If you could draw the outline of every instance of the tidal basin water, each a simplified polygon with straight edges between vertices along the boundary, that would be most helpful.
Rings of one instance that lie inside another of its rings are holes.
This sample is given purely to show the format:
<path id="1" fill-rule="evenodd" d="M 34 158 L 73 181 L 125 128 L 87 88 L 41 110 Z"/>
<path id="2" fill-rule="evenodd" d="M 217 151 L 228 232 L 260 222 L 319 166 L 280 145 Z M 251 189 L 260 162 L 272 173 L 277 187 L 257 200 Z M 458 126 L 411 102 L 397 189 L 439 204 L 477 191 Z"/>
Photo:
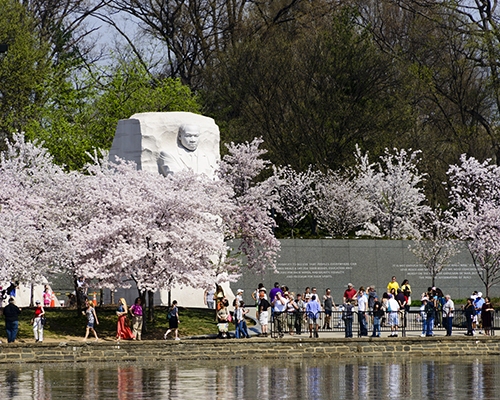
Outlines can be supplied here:
<path id="1" fill-rule="evenodd" d="M 304 361 L 278 360 L 179 362 L 143 364 L 131 363 L 16 365 L 0 365 L 0 399 L 183 399 L 196 400 L 219 399 L 223 400 L 250 399 L 267 400 L 288 399 L 500 399 L 500 357 L 464 358 L 434 358 L 430 353 L 428 359 L 418 358 L 359 360 L 308 360 Z"/>

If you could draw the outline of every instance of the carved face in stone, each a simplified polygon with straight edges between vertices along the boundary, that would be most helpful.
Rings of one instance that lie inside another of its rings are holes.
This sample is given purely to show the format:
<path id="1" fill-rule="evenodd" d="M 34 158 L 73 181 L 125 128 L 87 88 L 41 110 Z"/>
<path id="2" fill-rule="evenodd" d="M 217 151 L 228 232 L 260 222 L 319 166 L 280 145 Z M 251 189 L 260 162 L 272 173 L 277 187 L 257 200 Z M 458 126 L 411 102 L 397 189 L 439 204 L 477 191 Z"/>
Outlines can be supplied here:
<path id="1" fill-rule="evenodd" d="M 194 125 L 182 125 L 179 130 L 179 140 L 182 145 L 188 150 L 193 151 L 197 149 L 199 143 L 200 135 L 200 130 L 198 126 Z"/>

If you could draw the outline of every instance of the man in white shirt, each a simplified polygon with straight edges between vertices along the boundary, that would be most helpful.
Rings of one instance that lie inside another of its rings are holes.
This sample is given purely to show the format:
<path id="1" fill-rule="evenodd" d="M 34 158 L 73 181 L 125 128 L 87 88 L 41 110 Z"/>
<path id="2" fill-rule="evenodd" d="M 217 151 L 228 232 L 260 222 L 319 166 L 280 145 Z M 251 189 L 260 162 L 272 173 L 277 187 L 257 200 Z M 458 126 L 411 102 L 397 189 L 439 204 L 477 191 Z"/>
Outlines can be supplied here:
<path id="1" fill-rule="evenodd" d="M 274 317 L 276 322 L 278 334 L 280 338 L 284 336 L 284 332 L 286 321 L 286 310 L 288 302 L 286 298 L 282 296 L 281 292 L 277 292 L 272 304 L 274 308 Z"/>
<path id="2" fill-rule="evenodd" d="M 360 336 L 367 336 L 368 333 L 367 328 L 367 321 L 366 317 L 367 305 L 368 300 L 365 291 L 364 287 L 360 287 L 357 298 L 358 310 L 358 319 L 360 326 Z"/>
<path id="3" fill-rule="evenodd" d="M 445 303 L 442 308 L 443 316 L 443 324 L 447 331 L 446 336 L 451 336 L 452 328 L 452 322 L 454 314 L 453 315 L 454 309 L 454 303 L 451 299 L 450 295 L 445 295 Z"/>
<path id="4" fill-rule="evenodd" d="M 394 296 L 390 294 L 389 296 L 388 307 L 389 316 L 388 318 L 388 322 L 391 327 L 391 333 L 390 337 L 398 337 L 397 330 L 399 323 L 398 315 L 399 307 L 399 303 L 395 300 Z"/>

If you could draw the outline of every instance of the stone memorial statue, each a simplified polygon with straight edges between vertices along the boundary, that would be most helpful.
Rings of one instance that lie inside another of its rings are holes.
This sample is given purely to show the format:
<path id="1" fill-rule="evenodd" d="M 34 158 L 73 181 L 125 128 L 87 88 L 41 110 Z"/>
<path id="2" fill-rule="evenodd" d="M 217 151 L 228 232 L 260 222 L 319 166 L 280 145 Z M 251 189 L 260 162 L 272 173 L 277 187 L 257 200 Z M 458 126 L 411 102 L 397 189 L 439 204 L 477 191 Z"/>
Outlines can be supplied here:
<path id="1" fill-rule="evenodd" d="M 166 176 L 184 169 L 191 169 L 196 173 L 203 173 L 210 177 L 214 176 L 217 163 L 220 158 L 219 147 L 220 137 L 218 128 L 213 119 L 200 115 L 187 112 L 167 112 L 163 113 L 146 113 L 134 114 L 128 119 L 119 121 L 110 153 L 110 160 L 114 161 L 116 156 L 123 159 L 136 162 L 139 169 L 162 174 Z"/>
<path id="2" fill-rule="evenodd" d="M 198 151 L 198 146 L 200 139 L 200 128 L 196 125 L 181 125 L 178 133 L 177 148 L 170 152 L 162 150 L 159 156 L 158 162 L 160 173 L 166 176 L 170 174 L 175 173 L 184 169 L 191 169 L 195 172 L 199 173 L 203 173 L 210 177 L 214 176 L 214 172 L 217 164 L 217 159 L 213 154 L 209 154 L 205 152 Z"/>
<path id="3" fill-rule="evenodd" d="M 203 173 L 210 177 L 214 177 L 220 155 L 219 148 L 220 139 L 219 130 L 213 119 L 200 115 L 187 112 L 156 112 L 134 114 L 129 119 L 119 120 L 110 153 L 110 160 L 115 161 L 116 157 L 130 161 L 134 161 L 139 169 L 168 176 L 185 169 L 191 169 L 196 173 Z M 171 296 L 184 306 L 191 307 L 204 307 L 204 288 L 172 288 Z M 230 301 L 235 297 L 228 283 L 224 283 L 223 288 Z M 168 302 L 168 292 L 163 290 L 160 293 L 161 303 L 165 306 Z"/>

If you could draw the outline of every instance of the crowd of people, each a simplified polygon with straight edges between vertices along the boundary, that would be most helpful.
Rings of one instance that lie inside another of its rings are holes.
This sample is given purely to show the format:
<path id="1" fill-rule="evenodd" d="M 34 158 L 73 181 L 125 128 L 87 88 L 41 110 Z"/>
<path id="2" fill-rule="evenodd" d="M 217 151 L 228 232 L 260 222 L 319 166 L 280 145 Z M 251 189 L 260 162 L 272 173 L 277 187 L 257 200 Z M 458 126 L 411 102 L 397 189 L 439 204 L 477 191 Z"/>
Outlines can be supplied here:
<path id="1" fill-rule="evenodd" d="M 374 285 L 357 289 L 349 282 L 342 296 L 342 303 L 337 306 L 332 298 L 331 289 L 327 288 L 323 295 L 319 295 L 316 288 L 307 287 L 303 293 L 295 293 L 289 290 L 287 286 L 276 283 L 269 293 L 262 283 L 251 296 L 256 301 L 257 313 L 263 335 L 267 337 L 269 320 L 272 316 L 278 337 L 282 337 L 286 334 L 293 335 L 300 335 L 305 332 L 311 337 L 318 337 L 320 326 L 324 330 L 333 328 L 332 313 L 334 309 L 338 311 L 339 318 L 336 327 L 344 326 L 346 339 L 353 337 L 352 325 L 356 314 L 359 325 L 359 336 L 381 337 L 381 326 L 390 326 L 390 337 L 398 337 L 398 330 L 406 323 L 412 300 L 412 290 L 409 282 L 406 278 L 400 285 L 394 275 L 380 297 Z M 419 297 L 421 304 L 417 319 L 422 325 L 422 337 L 434 337 L 434 326 L 438 325 L 446 328 L 446 336 L 451 336 L 455 307 L 450 295 L 444 295 L 440 288 L 431 287 Z M 493 306 L 489 298 L 482 299 L 482 293 L 474 292 L 467 305 L 462 308 L 467 318 L 468 335 L 474 334 L 476 327 L 482 326 L 487 336 L 491 333 Z"/>

